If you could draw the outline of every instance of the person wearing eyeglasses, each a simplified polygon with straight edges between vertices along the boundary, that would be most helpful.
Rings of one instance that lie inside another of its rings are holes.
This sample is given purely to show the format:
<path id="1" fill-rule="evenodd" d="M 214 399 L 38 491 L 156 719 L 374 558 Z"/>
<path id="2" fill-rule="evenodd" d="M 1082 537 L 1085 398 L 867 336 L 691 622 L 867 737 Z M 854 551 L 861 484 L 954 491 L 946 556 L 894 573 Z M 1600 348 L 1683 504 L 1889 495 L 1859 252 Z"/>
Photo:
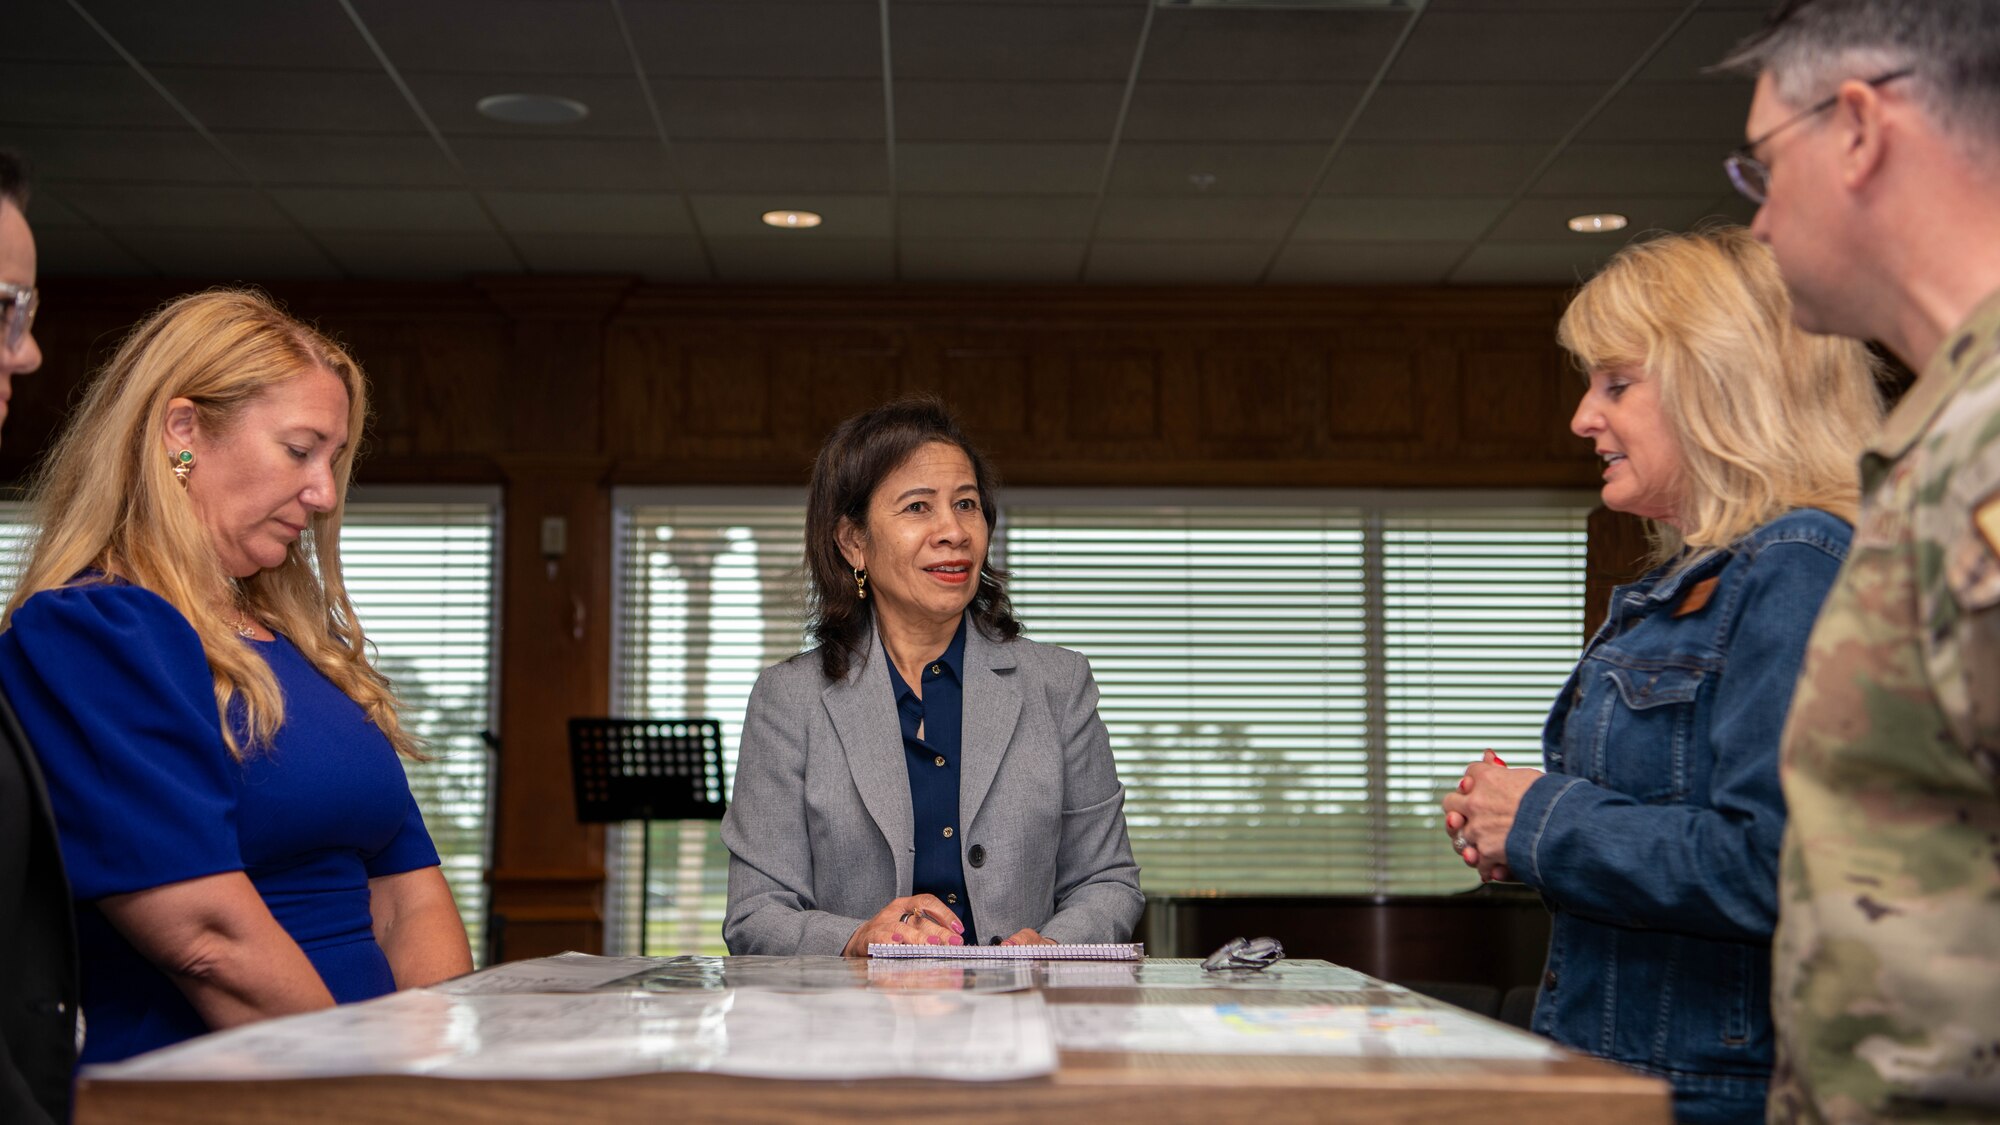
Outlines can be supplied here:
<path id="1" fill-rule="evenodd" d="M 1813 633 L 1783 745 L 1781 775 L 1791 819 L 1783 850 L 1773 996 L 1779 1047 L 1769 1109 L 1771 1121 L 2000 1121 L 2000 14 L 1991 0 L 1815 0 L 1788 4 L 1723 64 L 1756 79 L 1742 146 L 1727 161 L 1739 191 L 1759 206 L 1751 230 L 1773 249 L 1803 328 L 1881 342 L 1920 375 L 1860 458 L 1861 512 L 1850 557 Z"/>
<path id="2" fill-rule="evenodd" d="M 807 600 L 816 648 L 763 671 L 748 700 L 731 803 L 721 831 L 731 856 L 724 938 L 735 954 L 866 956 L 871 944 L 970 945 L 1127 941 L 1144 905 L 1123 815 L 1123 796 L 1088 662 L 1079 653 L 1025 639 L 988 550 L 997 515 L 994 474 L 940 400 L 913 396 L 843 421 L 824 442 L 811 473 L 805 523 Z"/>
<path id="3" fill-rule="evenodd" d="M 1681 1124 L 1761 1121 L 1774 1051 L 1769 999 L 1771 935 L 1777 919 L 1777 859 L 1786 814 L 1776 774 L 1786 707 L 1816 614 L 1848 550 L 1859 489 L 1851 463 L 1881 416 L 1871 357 L 1859 343 L 1800 332 L 1771 254 L 1739 227 L 1656 238 L 1624 247 L 1575 297 L 1559 323 L 1559 339 L 1588 377 L 1570 426 L 1603 459 L 1603 504 L 1647 520 L 1655 548 L 1649 573 L 1612 593 L 1607 614 L 1552 708 L 1543 733 L 1544 770 L 1474 762 L 1444 804 L 1452 846 L 1486 878 L 1516 878 L 1539 891 L 1552 914 L 1551 941 L 1531 1028 L 1561 1043 L 1668 1079 Z"/>
<path id="4" fill-rule="evenodd" d="M 69 1116 L 78 1001 L 75 939 L 69 891 L 43 777 L 4 696 L 0 696 L 0 1122 L 65 1122 Z M 35 243 L 24 213 L 30 191 L 23 162 L 10 151 L 0 149 L 0 423 L 4 423 L 13 377 L 34 372 L 43 360 L 31 329 L 37 303 Z"/>

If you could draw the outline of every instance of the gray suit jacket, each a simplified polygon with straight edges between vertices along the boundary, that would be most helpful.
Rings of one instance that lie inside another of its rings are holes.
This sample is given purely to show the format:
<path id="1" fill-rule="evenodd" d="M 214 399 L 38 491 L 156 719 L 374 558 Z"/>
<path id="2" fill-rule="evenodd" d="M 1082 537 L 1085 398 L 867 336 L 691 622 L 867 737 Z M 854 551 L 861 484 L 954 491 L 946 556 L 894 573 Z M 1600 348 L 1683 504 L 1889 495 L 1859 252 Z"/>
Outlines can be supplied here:
<path id="1" fill-rule="evenodd" d="M 871 634 L 854 669 L 839 683 L 826 680 L 816 651 L 771 667 L 762 674 L 750 696 L 723 839 L 731 854 L 725 941 L 734 954 L 840 954 L 856 929 L 896 897 L 912 894 L 914 816 L 898 715 L 882 645 Z M 997 642 L 968 627 L 964 666 L 959 844 L 966 881 L 981 935 L 1009 936 L 1027 926 L 1058 942 L 1127 941 L 1143 903 L 1122 813 L 1123 799 L 1088 662 L 1074 652 L 1021 639 Z M 964 858 L 976 844 L 985 852 L 981 867 Z"/>

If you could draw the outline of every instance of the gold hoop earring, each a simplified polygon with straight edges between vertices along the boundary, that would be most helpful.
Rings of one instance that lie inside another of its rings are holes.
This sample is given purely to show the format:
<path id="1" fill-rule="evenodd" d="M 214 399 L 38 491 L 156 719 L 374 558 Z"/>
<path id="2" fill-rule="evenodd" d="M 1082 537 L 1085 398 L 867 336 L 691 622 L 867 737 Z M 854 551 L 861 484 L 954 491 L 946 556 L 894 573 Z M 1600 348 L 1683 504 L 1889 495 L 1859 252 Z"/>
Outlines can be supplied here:
<path id="1" fill-rule="evenodd" d="M 195 455 L 192 450 L 184 448 L 171 456 L 172 463 L 172 470 L 178 481 L 183 487 L 187 485 L 190 473 L 195 463 Z"/>
<path id="2" fill-rule="evenodd" d="M 867 570 L 860 568 L 855 568 L 853 572 L 855 578 L 857 598 L 865 600 L 867 596 L 866 588 Z"/>

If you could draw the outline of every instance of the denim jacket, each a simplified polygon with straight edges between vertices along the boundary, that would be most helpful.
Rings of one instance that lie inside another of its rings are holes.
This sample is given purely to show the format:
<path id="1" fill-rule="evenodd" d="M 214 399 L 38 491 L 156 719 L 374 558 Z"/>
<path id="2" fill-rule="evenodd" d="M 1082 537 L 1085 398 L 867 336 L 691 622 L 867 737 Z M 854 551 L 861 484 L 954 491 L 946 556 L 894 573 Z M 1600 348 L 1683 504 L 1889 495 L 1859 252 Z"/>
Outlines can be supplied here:
<path id="1" fill-rule="evenodd" d="M 1512 875 L 1540 891 L 1554 916 L 1550 952 L 1534 1015 L 1533 1029 L 1565 1045 L 1665 1076 L 1675 1084 L 1676 1099 L 1710 1096 L 1741 1105 L 1760 1098 L 1774 1058 L 1769 1003 L 1771 941 L 1776 919 L 1776 868 L 1785 815 L 1778 777 L 1779 741 L 1811 628 L 1846 553 L 1852 529 L 1835 516 L 1807 508 L 1778 517 L 1715 556 L 1677 574 L 1663 567 L 1614 592 L 1606 621 L 1590 641 L 1545 724 L 1545 774 L 1525 792 L 1508 837 L 1506 853 Z"/>

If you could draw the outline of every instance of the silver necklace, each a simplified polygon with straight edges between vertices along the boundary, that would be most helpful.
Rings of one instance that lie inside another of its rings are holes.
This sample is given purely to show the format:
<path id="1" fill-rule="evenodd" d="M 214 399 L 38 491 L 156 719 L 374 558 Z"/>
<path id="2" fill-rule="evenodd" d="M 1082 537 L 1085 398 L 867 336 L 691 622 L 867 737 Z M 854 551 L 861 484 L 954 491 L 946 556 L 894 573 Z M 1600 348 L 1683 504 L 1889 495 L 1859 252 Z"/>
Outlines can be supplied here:
<path id="1" fill-rule="evenodd" d="M 235 616 L 229 622 L 239 636 L 246 639 L 257 639 L 257 631 L 249 622 L 247 612 L 239 607 Z"/>

